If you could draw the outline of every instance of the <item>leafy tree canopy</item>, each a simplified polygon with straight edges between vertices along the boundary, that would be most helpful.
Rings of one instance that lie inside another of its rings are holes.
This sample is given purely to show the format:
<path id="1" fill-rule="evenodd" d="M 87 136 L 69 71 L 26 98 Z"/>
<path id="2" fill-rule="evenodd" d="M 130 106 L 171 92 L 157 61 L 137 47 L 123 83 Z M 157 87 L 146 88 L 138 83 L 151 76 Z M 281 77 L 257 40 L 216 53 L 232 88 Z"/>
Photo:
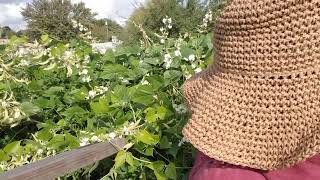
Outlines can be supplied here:
<path id="1" fill-rule="evenodd" d="M 92 23 L 96 14 L 92 12 L 89 8 L 86 8 L 84 3 L 82 2 L 74 4 L 69 0 L 34 0 L 30 3 L 28 3 L 26 7 L 22 9 L 21 13 L 26 21 L 28 29 L 28 35 L 33 38 L 39 38 L 42 33 L 47 33 L 61 40 L 66 40 L 77 37 L 80 31 L 72 27 L 72 20 L 76 20 L 82 24 L 86 27 L 90 28 L 94 25 Z"/>

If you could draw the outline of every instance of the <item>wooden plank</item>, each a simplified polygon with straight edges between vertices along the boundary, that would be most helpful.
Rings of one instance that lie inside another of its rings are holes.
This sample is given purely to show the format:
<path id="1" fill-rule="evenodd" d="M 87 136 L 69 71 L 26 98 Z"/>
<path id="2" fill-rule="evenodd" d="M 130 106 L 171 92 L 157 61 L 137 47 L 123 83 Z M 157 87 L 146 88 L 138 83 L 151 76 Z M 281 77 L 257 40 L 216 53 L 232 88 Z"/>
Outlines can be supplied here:
<path id="1" fill-rule="evenodd" d="M 81 147 L 77 149 L 59 154 L 51 157 L 46 158 L 37 162 L 13 169 L 0 175 L 0 180 L 51 180 L 64 175 L 69 172 L 71 172 L 83 167 L 87 166 L 114 154 L 124 147 L 126 140 L 117 138 L 109 142 L 99 143 Z"/>

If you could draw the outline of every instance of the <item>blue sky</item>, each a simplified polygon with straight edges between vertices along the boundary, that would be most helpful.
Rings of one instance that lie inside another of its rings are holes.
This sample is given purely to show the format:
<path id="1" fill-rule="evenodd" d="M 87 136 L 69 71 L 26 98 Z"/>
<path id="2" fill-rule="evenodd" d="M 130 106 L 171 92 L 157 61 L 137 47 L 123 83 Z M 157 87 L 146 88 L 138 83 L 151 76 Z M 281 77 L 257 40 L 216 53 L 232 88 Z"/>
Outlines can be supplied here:
<path id="1" fill-rule="evenodd" d="M 129 17 L 133 10 L 135 5 L 144 4 L 148 0 L 71 0 L 74 4 L 81 1 L 85 3 L 87 7 L 92 9 L 93 11 L 98 13 L 97 18 L 109 18 L 114 20 L 123 25 L 126 20 L 121 17 Z M 23 20 L 23 18 L 20 13 L 22 7 L 24 7 L 28 2 L 32 2 L 32 0 L 0 0 L 0 26 L 9 25 L 12 29 L 16 30 L 25 29 L 26 24 Z"/>

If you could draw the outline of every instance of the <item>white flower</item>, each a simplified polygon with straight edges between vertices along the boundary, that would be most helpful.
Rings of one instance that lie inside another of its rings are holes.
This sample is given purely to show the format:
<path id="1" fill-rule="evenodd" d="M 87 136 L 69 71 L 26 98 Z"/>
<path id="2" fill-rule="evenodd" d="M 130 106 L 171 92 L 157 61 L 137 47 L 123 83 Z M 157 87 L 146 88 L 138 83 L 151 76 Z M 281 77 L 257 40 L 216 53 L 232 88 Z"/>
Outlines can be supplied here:
<path id="1" fill-rule="evenodd" d="M 170 61 L 165 62 L 165 68 L 168 69 L 170 68 L 172 61 L 173 60 L 168 60 Z"/>
<path id="2" fill-rule="evenodd" d="M 180 51 L 181 50 L 176 50 L 175 52 L 175 56 L 178 56 L 176 57 L 181 56 L 182 56 L 182 55 Z"/>
<path id="3" fill-rule="evenodd" d="M 146 85 L 150 83 L 146 80 L 145 80 L 141 81 L 142 86 L 143 85 Z"/>
<path id="4" fill-rule="evenodd" d="M 190 61 L 194 61 L 195 60 L 195 56 L 196 55 L 193 54 L 189 55 L 188 60 Z"/>
<path id="5" fill-rule="evenodd" d="M 97 136 L 93 136 L 92 138 L 91 136 L 91 141 L 96 142 L 101 142 L 101 141 Z"/>
<path id="6" fill-rule="evenodd" d="M 1 103 L 1 106 L 4 107 L 4 108 L 9 106 L 9 103 L 8 103 L 4 101 L 1 101 L 0 99 Z"/>
<path id="7" fill-rule="evenodd" d="M 21 66 L 29 66 L 30 65 L 30 61 L 24 60 L 20 60 L 22 61 L 18 64 Z"/>
<path id="8" fill-rule="evenodd" d="M 44 149 L 38 149 L 37 152 L 38 155 L 42 155 L 44 151 L 42 150 Z"/>
<path id="9" fill-rule="evenodd" d="M 192 63 L 191 66 L 194 70 L 196 68 L 196 64 Z"/>
<path id="10" fill-rule="evenodd" d="M 172 29 L 172 25 L 170 23 L 168 26 L 168 29 Z"/>
<path id="11" fill-rule="evenodd" d="M 77 28 L 78 25 L 76 21 L 72 19 L 71 21 L 72 23 L 73 28 Z"/>
<path id="12" fill-rule="evenodd" d="M 123 130 L 122 130 L 125 135 L 129 135 L 130 133 L 129 129 L 126 127 L 124 127 Z"/>
<path id="13" fill-rule="evenodd" d="M 80 146 L 84 146 L 88 144 L 89 144 L 89 139 L 88 138 L 84 138 L 80 140 L 81 142 L 80 141 Z"/>
<path id="14" fill-rule="evenodd" d="M 130 83 L 129 82 L 128 79 L 123 79 L 122 82 L 126 84 Z"/>
<path id="15" fill-rule="evenodd" d="M 165 30 L 165 28 L 161 27 L 160 30 L 160 32 L 164 32 Z"/>
<path id="16" fill-rule="evenodd" d="M 20 111 L 15 111 L 14 113 L 14 117 L 15 119 L 20 118 L 21 114 Z"/>
<path id="17" fill-rule="evenodd" d="M 177 104 L 173 104 L 173 107 L 177 113 L 182 114 L 187 112 L 187 108 L 182 104 L 178 105 Z"/>
<path id="18" fill-rule="evenodd" d="M 88 74 L 88 70 L 87 69 L 83 69 L 80 73 L 79 71 L 79 75 L 87 75 Z"/>
<path id="19" fill-rule="evenodd" d="M 88 97 L 90 98 L 94 98 L 96 94 L 95 91 L 91 90 L 88 92 Z"/>
<path id="20" fill-rule="evenodd" d="M 187 74 L 186 77 L 186 79 L 188 79 L 192 77 L 192 75 L 191 74 Z"/>
<path id="21" fill-rule="evenodd" d="M 96 92 L 96 94 L 99 95 L 104 94 L 108 89 L 108 87 L 100 86 L 96 87 L 95 86 Z"/>
<path id="22" fill-rule="evenodd" d="M 194 70 L 196 74 L 197 73 L 198 73 L 202 71 L 203 70 L 199 67 Z"/>
<path id="23" fill-rule="evenodd" d="M 90 82 L 91 80 L 90 76 L 83 76 L 81 80 L 83 81 L 81 82 Z"/>
<path id="24" fill-rule="evenodd" d="M 164 38 L 163 40 L 162 38 L 160 41 L 161 44 L 164 44 L 165 42 Z"/>
<path id="25" fill-rule="evenodd" d="M 171 55 L 169 54 L 165 54 L 164 57 L 164 62 L 169 62 L 170 58 L 171 60 Z"/>
<path id="26" fill-rule="evenodd" d="M 165 24 L 167 23 L 167 19 L 165 18 L 161 21 Z"/>
<path id="27" fill-rule="evenodd" d="M 167 21 L 170 25 L 172 23 L 172 19 L 170 18 L 168 18 Z"/>
<path id="28" fill-rule="evenodd" d="M 89 61 L 90 60 L 90 56 L 89 55 L 85 55 L 84 60 L 85 61 Z"/>
<path id="29" fill-rule="evenodd" d="M 105 25 L 106 26 L 108 26 L 108 22 L 106 20 Z"/>
<path id="30" fill-rule="evenodd" d="M 114 139 L 116 136 L 117 135 L 113 132 L 109 133 L 108 136 L 112 139 Z"/>

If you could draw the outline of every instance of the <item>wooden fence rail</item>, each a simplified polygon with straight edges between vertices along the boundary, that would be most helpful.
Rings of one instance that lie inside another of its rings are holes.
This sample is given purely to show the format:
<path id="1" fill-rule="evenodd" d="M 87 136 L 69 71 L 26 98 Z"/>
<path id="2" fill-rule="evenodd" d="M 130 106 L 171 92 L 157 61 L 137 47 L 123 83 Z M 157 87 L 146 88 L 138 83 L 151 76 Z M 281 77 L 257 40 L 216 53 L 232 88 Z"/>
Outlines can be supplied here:
<path id="1" fill-rule="evenodd" d="M 99 143 L 86 146 L 70 151 L 61 153 L 57 155 L 50 157 L 44 159 L 37 162 L 31 163 L 27 165 L 13 169 L 2 174 L 0 174 L 0 180 L 52 180 L 56 178 L 64 175 L 70 172 L 72 172 L 78 169 L 94 163 L 116 153 L 125 146 L 125 140 L 117 138 L 109 142 Z"/>

